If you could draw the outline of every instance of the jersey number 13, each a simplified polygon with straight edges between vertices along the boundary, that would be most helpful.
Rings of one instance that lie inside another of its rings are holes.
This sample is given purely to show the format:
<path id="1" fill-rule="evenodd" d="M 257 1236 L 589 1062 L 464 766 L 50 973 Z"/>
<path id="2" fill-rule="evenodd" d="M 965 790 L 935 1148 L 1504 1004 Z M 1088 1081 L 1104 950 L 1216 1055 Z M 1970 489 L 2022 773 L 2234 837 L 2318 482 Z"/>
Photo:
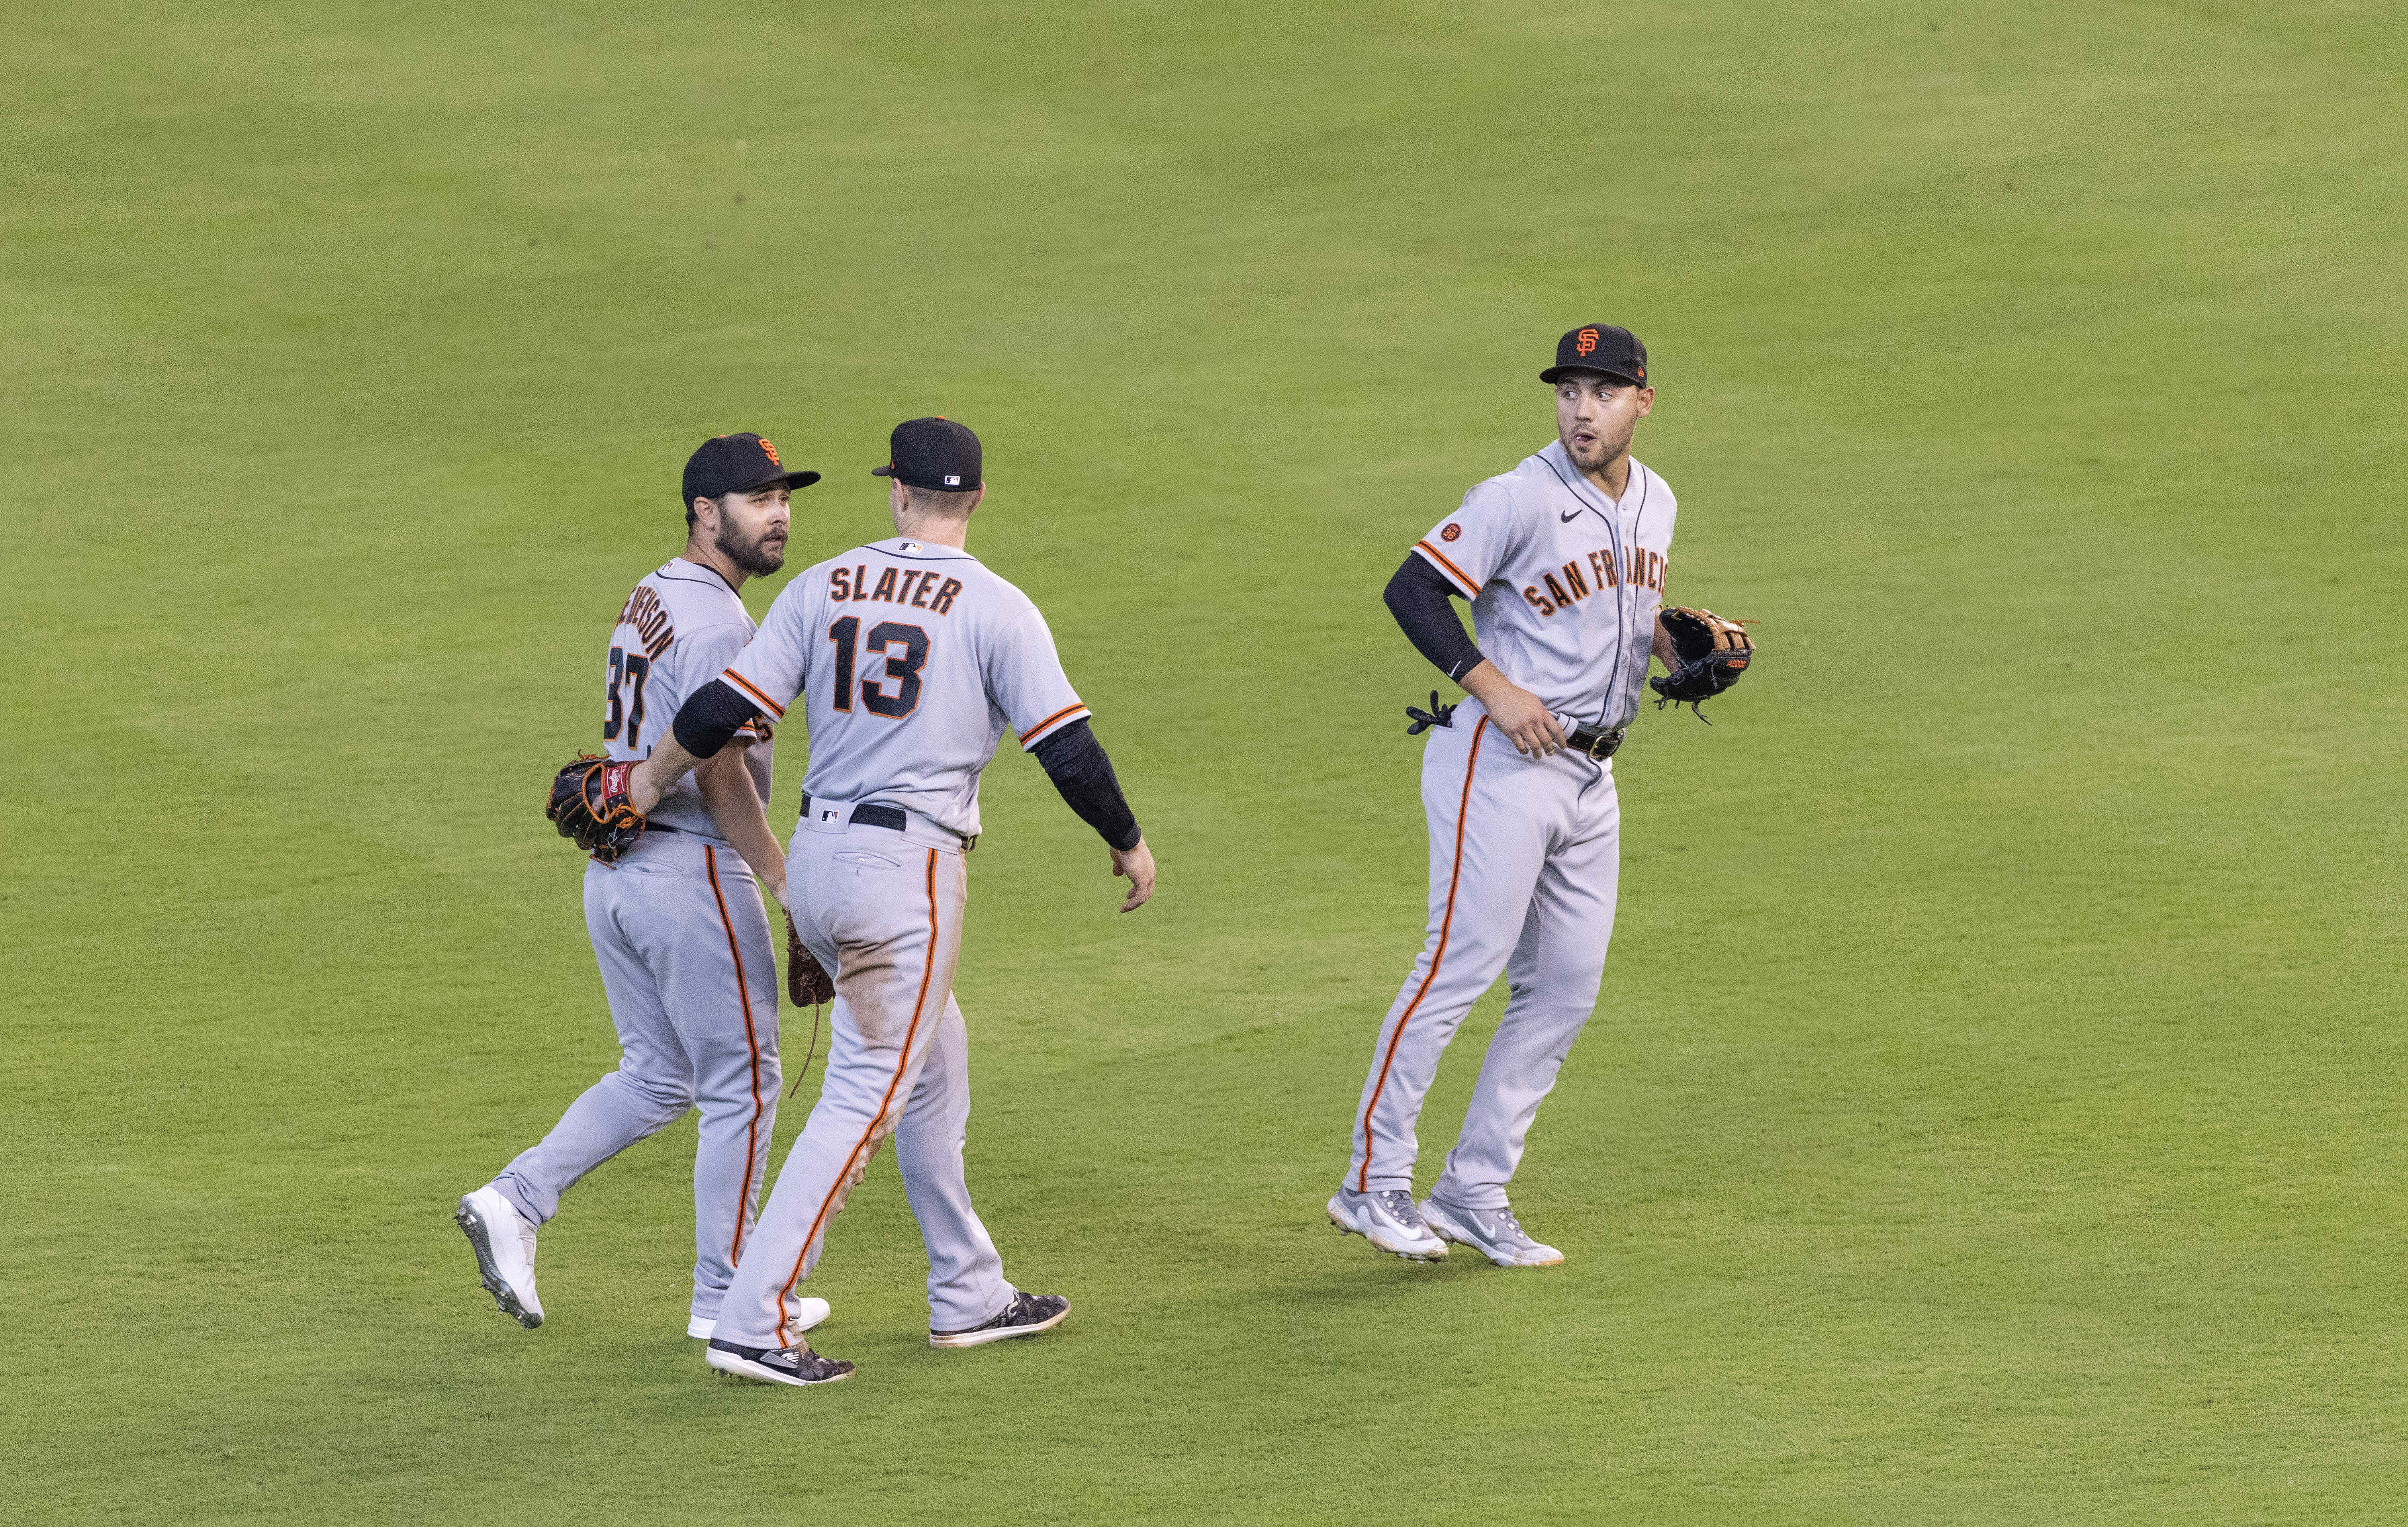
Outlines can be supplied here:
<path id="1" fill-rule="evenodd" d="M 921 671 L 928 655 L 928 636 L 920 626 L 885 621 L 868 628 L 866 650 L 884 658 L 882 679 L 863 678 L 858 683 L 861 705 L 873 714 L 892 719 L 907 718 L 916 708 L 922 690 Z M 849 616 L 833 622 L 827 636 L 836 646 L 832 706 L 839 712 L 853 710 L 857 648 L 861 635 L 861 619 Z"/>

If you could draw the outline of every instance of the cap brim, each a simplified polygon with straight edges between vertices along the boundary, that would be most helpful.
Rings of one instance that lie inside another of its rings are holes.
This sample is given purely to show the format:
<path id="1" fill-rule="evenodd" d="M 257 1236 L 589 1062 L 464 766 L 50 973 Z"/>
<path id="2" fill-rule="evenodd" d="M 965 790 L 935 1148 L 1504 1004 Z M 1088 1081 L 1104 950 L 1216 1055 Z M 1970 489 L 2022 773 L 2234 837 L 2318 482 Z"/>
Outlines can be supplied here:
<path id="1" fill-rule="evenodd" d="M 870 476 L 892 477 L 896 476 L 896 469 L 891 464 L 872 468 Z"/>
<path id="2" fill-rule="evenodd" d="M 820 481 L 823 475 L 815 471 L 800 470 L 775 474 L 752 483 L 739 486 L 732 491 L 742 492 L 752 492 L 772 485 L 782 483 L 791 489 L 802 488 Z"/>
<path id="3" fill-rule="evenodd" d="M 1553 384 L 1568 374 L 1584 373 L 1606 377 L 1636 386 L 1645 386 L 1643 380 L 1620 371 L 1601 366 L 1586 365 L 1551 366 L 1539 374 L 1542 383 Z"/>

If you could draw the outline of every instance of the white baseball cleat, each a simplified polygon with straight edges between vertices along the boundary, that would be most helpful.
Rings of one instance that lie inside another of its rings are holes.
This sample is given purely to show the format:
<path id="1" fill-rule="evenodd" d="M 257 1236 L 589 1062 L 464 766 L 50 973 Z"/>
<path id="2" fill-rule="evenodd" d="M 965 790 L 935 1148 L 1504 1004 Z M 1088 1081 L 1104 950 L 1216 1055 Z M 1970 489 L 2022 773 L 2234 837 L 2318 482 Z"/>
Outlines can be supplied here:
<path id="1" fill-rule="evenodd" d="M 831 1311 L 827 1301 L 814 1297 L 803 1297 L 798 1302 L 799 1314 L 791 1324 L 796 1331 L 807 1332 L 815 1328 L 826 1320 Z M 690 1317 L 687 1335 L 698 1339 L 710 1340 L 715 1334 L 716 1318 Z"/>
<path id="2" fill-rule="evenodd" d="M 1329 1220 L 1343 1233 L 1364 1235 L 1375 1248 L 1411 1261 L 1428 1262 L 1443 1259 L 1447 1253 L 1446 1242 L 1431 1231 L 1415 1206 L 1409 1191 L 1385 1189 L 1360 1193 L 1341 1188 L 1326 1205 Z"/>
<path id="3" fill-rule="evenodd" d="M 538 1230 L 489 1183 L 460 1199 L 453 1217 L 474 1249 L 483 1288 L 493 1295 L 500 1310 L 527 1329 L 538 1328 L 546 1318 L 537 1294 L 533 1267 Z"/>
<path id="4" fill-rule="evenodd" d="M 1421 1203 L 1422 1217 L 1435 1233 L 1449 1241 L 1470 1248 L 1499 1266 L 1545 1266 L 1561 1264 L 1566 1259 L 1560 1250 L 1535 1241 L 1524 1232 L 1510 1206 L 1491 1210 L 1467 1209 L 1450 1206 L 1433 1197 Z"/>

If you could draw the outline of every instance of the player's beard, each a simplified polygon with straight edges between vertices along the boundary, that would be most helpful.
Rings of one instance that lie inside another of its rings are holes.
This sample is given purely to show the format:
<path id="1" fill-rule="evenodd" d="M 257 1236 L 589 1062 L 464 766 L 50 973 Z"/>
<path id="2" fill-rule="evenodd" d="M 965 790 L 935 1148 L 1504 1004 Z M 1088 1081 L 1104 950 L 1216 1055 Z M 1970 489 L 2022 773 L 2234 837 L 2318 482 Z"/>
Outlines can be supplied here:
<path id="1" fill-rule="evenodd" d="M 749 541 L 739 539 L 733 533 L 733 526 L 723 525 L 714 538 L 715 549 L 729 558 L 747 577 L 764 577 L 781 570 L 784 558 L 782 546 L 772 551 L 759 539 Z"/>
<path id="2" fill-rule="evenodd" d="M 1606 470 L 1614 460 L 1627 453 L 1635 431 L 1633 427 L 1625 431 L 1617 440 L 1601 435 L 1590 448 L 1588 459 L 1584 459 L 1582 448 L 1570 437 L 1562 439 L 1564 450 L 1578 469 L 1584 474 Z"/>

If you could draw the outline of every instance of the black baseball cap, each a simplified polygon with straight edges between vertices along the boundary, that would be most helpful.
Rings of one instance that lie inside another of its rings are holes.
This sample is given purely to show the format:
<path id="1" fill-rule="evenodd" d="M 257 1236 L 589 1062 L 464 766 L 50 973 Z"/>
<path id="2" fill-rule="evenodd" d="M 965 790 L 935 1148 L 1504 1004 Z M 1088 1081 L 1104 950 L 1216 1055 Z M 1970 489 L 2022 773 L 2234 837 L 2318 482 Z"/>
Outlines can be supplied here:
<path id="1" fill-rule="evenodd" d="M 730 492 L 750 492 L 781 481 L 791 489 L 805 487 L 821 479 L 817 471 L 785 469 L 775 447 L 757 434 L 746 432 L 714 437 L 704 442 L 690 457 L 683 471 L 681 507 L 690 507 L 695 498 L 716 498 Z"/>
<path id="2" fill-rule="evenodd" d="M 1587 324 L 1566 333 L 1558 342 L 1555 365 L 1540 373 L 1542 381 L 1553 385 L 1567 371 L 1591 371 L 1642 386 L 1647 386 L 1646 348 L 1627 329 L 1613 325 Z"/>
<path id="3" fill-rule="evenodd" d="M 973 492 L 982 485 L 982 450 L 978 437 L 967 426 L 939 416 L 908 421 L 895 427 L 890 438 L 890 463 L 873 469 L 872 475 L 894 478 L 909 485 L 934 492 Z"/>

